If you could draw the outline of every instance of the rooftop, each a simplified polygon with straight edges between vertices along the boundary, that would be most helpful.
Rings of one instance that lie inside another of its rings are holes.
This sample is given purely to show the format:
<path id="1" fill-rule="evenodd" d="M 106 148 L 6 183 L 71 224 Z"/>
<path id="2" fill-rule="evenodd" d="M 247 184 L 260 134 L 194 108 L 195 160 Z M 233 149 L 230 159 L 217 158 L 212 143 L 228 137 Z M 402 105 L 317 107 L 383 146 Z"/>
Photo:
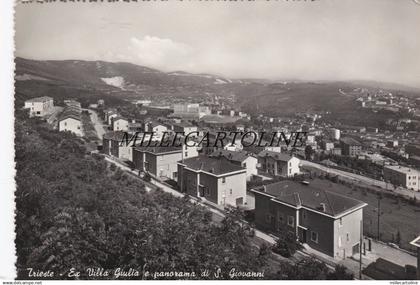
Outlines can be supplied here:
<path id="1" fill-rule="evenodd" d="M 337 216 L 352 209 L 354 209 L 368 205 L 361 201 L 355 199 L 331 192 L 310 184 L 305 184 L 292 181 L 281 181 L 279 182 L 256 188 L 255 191 L 262 192 L 271 195 L 274 199 L 285 203 L 295 207 L 302 206 L 333 216 Z"/>
<path id="2" fill-rule="evenodd" d="M 396 165 L 388 165 L 383 167 L 386 168 L 391 169 L 398 172 L 405 173 L 418 174 L 418 171 L 412 168 Z"/>
<path id="3" fill-rule="evenodd" d="M 288 161 L 293 157 L 289 155 L 288 154 L 271 151 L 267 150 L 264 150 L 259 153 L 258 154 L 259 157 L 271 157 L 276 160 L 279 161 Z"/>
<path id="4" fill-rule="evenodd" d="M 196 171 L 203 171 L 215 174 L 216 175 L 227 174 L 229 173 L 243 170 L 245 173 L 246 169 L 231 163 L 225 160 L 221 159 L 203 156 L 193 157 L 194 158 L 185 159 L 183 163 L 179 162 L 178 163 Z"/>
<path id="5" fill-rule="evenodd" d="M 29 99 L 24 102 L 44 102 L 48 101 L 53 100 L 53 98 L 46 96 L 41 96 L 43 97 L 38 97 Z"/>
<path id="6" fill-rule="evenodd" d="M 171 146 L 165 147 L 167 146 L 139 146 L 139 145 L 135 147 L 135 150 L 142 152 L 145 152 L 157 154 L 162 154 L 172 152 L 178 152 L 182 153 L 182 149 L 181 147 Z"/>
<path id="7" fill-rule="evenodd" d="M 104 140 L 105 139 L 112 140 L 122 141 L 123 138 L 125 133 L 121 131 L 116 131 L 112 132 L 108 132 L 103 135 Z"/>
<path id="8" fill-rule="evenodd" d="M 233 161 L 242 162 L 247 159 L 250 155 L 245 151 L 235 151 L 225 150 L 221 149 L 223 150 L 217 150 L 213 152 L 210 156 L 211 157 L 224 157 L 229 160 Z"/>
<path id="9" fill-rule="evenodd" d="M 341 140 L 342 142 L 346 144 L 351 145 L 361 146 L 361 143 L 353 138 L 349 137 L 343 137 Z"/>
<path id="10" fill-rule="evenodd" d="M 410 242 L 410 244 L 418 248 L 420 248 L 420 236 L 417 237 L 417 238 Z"/>

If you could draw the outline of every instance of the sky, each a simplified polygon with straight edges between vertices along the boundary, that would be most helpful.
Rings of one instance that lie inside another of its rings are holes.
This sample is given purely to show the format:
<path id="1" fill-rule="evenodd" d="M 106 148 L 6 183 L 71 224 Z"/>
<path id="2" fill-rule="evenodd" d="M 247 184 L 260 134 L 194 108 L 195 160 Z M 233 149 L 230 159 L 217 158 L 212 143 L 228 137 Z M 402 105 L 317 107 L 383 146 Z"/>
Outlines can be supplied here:
<path id="1" fill-rule="evenodd" d="M 63 59 L 100 60 L 116 62 L 129 62 L 168 71 L 180 70 L 197 73 L 210 73 L 236 78 L 296 79 L 305 80 L 371 80 L 398 83 L 410 86 L 420 87 L 420 9 L 420 0 L 334 0 L 296 1 L 286 0 L 229 2 L 223 1 L 171 1 L 161 1 L 118 3 L 78 3 L 18 4 L 16 8 L 15 36 L 17 56 L 33 59 L 59 60 Z"/>

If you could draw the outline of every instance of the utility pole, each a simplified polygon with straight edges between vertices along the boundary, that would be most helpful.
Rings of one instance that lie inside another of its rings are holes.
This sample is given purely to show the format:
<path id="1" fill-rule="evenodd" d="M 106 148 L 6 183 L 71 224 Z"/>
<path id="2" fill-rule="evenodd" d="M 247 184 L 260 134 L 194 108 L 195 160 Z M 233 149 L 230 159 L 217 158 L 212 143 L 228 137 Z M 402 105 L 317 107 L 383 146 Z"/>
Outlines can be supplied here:
<path id="1" fill-rule="evenodd" d="M 380 239 L 380 220 L 381 210 L 380 208 L 381 204 L 380 203 L 381 199 L 379 195 L 378 198 L 378 208 L 377 212 L 378 210 L 377 217 L 377 238 L 379 242 Z"/>
<path id="2" fill-rule="evenodd" d="M 359 256 L 360 260 L 359 261 L 359 280 L 362 280 L 362 258 L 363 240 L 363 217 L 360 222 L 360 237 Z"/>

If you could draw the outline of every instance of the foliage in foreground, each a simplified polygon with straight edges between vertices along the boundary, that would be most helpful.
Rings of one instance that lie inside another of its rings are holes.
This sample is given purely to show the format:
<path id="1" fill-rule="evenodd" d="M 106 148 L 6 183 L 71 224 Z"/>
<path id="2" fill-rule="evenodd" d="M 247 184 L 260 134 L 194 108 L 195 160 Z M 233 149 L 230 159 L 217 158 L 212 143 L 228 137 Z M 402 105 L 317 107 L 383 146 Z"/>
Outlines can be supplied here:
<path id="1" fill-rule="evenodd" d="M 207 269 L 212 273 L 220 272 L 219 278 L 241 278 L 228 275 L 234 267 L 236 272 L 261 272 L 267 269 L 271 254 L 268 247 L 257 248 L 251 241 L 248 228 L 238 223 L 236 217 L 229 215 L 220 223 L 214 223 L 210 212 L 201 207 L 190 203 L 188 199 L 180 199 L 158 190 L 146 192 L 141 181 L 129 176 L 119 169 L 108 165 L 101 157 L 88 154 L 83 141 L 72 135 L 53 131 L 37 119 L 25 120 L 16 119 L 16 154 L 16 240 L 18 279 L 30 279 L 27 268 L 45 271 L 50 270 L 55 272 L 54 279 L 110 279 L 116 276 L 89 275 L 87 268 L 110 270 L 119 269 L 128 272 L 130 268 L 140 272 L 138 276 L 123 276 L 119 279 L 214 279 L 216 275 L 200 276 L 201 271 Z M 265 272 L 264 278 L 275 279 L 324 279 L 328 277 L 323 263 L 303 259 L 305 266 L 283 262 L 275 271 Z M 180 277 L 162 274 L 166 272 L 197 273 Z M 71 268 L 81 272 L 80 276 L 68 277 L 68 273 Z"/>
<path id="2" fill-rule="evenodd" d="M 232 267 L 242 271 L 258 271 L 263 264 L 260 260 L 258 250 L 249 245 L 249 239 L 240 225 L 227 220 L 218 225 L 211 222 L 211 214 L 201 207 L 190 203 L 187 199 L 179 199 L 161 191 L 146 192 L 142 183 L 118 170 L 112 171 L 102 157 L 87 155 L 82 141 L 71 135 L 51 131 L 35 120 L 22 123 L 17 121 L 16 132 L 17 189 L 16 194 L 16 237 L 18 278 L 28 279 L 26 268 L 31 267 L 38 270 L 54 270 L 58 279 L 60 274 L 66 275 L 69 269 L 73 267 L 82 272 L 81 278 L 90 278 L 84 271 L 88 267 L 110 269 L 120 268 L 125 269 L 133 268 L 141 272 L 179 271 L 200 273 L 202 269 L 229 271 Z"/>

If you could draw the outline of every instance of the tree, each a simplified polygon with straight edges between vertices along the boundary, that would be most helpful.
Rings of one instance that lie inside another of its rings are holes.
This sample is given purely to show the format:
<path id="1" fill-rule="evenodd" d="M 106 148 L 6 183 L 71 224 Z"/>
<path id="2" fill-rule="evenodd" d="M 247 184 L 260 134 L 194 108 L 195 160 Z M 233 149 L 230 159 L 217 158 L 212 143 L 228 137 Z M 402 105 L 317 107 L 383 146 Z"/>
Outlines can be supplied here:
<path id="1" fill-rule="evenodd" d="M 305 148 L 305 157 L 307 160 L 311 160 L 311 158 L 313 154 L 313 150 L 311 146 L 307 145 Z"/>
<path id="2" fill-rule="evenodd" d="M 296 250 L 300 248 L 300 245 L 297 240 L 295 235 L 289 232 L 286 232 L 281 234 L 276 242 L 276 243 L 272 248 L 273 252 L 274 252 L 283 256 L 287 258 L 292 256 L 296 251 Z"/>
<path id="3" fill-rule="evenodd" d="M 354 274 L 350 272 L 349 273 L 347 269 L 345 266 L 339 264 L 337 264 L 334 271 L 327 274 L 327 279 L 332 280 L 353 280 L 354 278 Z"/>

